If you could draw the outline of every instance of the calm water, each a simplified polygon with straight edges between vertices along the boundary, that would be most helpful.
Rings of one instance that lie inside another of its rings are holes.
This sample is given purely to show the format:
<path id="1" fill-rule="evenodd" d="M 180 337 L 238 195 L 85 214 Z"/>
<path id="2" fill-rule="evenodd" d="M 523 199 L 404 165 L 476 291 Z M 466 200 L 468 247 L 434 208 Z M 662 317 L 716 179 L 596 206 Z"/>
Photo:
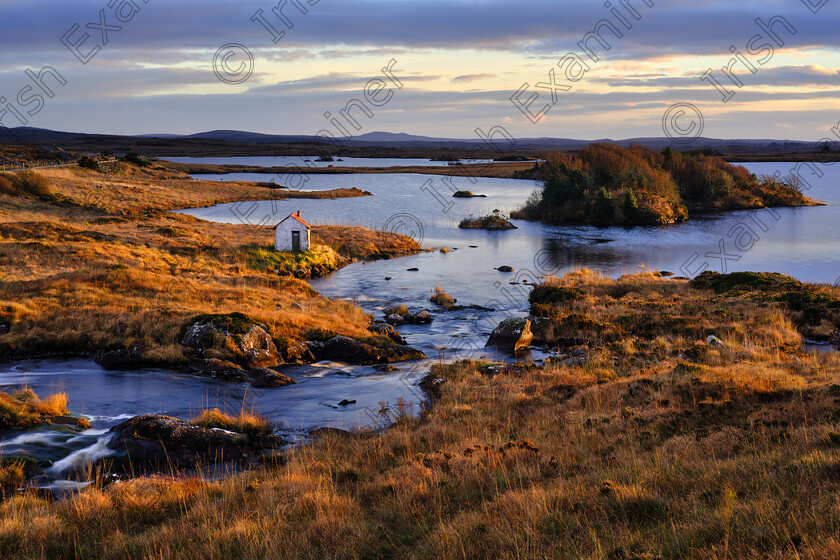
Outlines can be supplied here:
<path id="1" fill-rule="evenodd" d="M 331 363 L 291 367 L 283 371 L 300 382 L 296 385 L 272 390 L 259 390 L 162 370 L 107 372 L 87 360 L 41 361 L 0 366 L 0 390 L 25 383 L 41 394 L 63 389 L 70 395 L 72 410 L 92 416 L 94 429 L 80 436 L 52 428 L 0 436 L 0 453 L 24 453 L 59 461 L 50 476 L 62 478 L 62 469 L 105 454 L 106 429 L 127 417 L 144 413 L 163 413 L 186 418 L 209 406 L 234 411 L 251 407 L 276 421 L 290 440 L 310 428 L 326 425 L 345 427 L 384 425 L 389 421 L 400 398 L 417 406 L 422 397 L 415 385 L 434 360 L 485 356 L 500 359 L 515 359 L 483 349 L 488 334 L 502 318 L 526 314 L 529 287 L 520 283 L 586 266 L 612 276 L 647 268 L 691 276 L 705 267 L 722 273 L 735 270 L 778 271 L 806 281 L 834 283 L 840 274 L 838 251 L 840 244 L 840 166 L 820 166 L 822 179 L 803 173 L 812 186 L 806 194 L 829 205 L 822 207 L 739 212 L 702 217 L 680 225 L 655 228 L 599 228 L 588 226 L 553 226 L 515 221 L 519 229 L 497 233 L 456 228 L 462 217 L 516 209 L 539 186 L 531 181 L 454 178 L 453 188 L 487 194 L 487 198 L 455 199 L 440 176 L 409 174 L 350 175 L 311 175 L 305 189 L 313 190 L 355 186 L 372 192 L 374 196 L 348 199 L 248 202 L 184 211 L 201 219 L 231 223 L 262 223 L 278 221 L 297 209 L 309 223 L 355 225 L 410 234 L 426 247 L 451 247 L 449 254 L 437 251 L 385 261 L 357 263 L 311 283 L 323 295 L 350 300 L 381 318 L 383 308 L 394 303 L 432 310 L 435 320 L 431 325 L 400 327 L 409 344 L 426 352 L 429 361 L 397 365 L 400 370 L 386 374 L 370 368 Z M 428 300 L 436 285 L 444 288 L 462 304 L 494 308 L 492 312 L 465 310 L 446 313 L 437 311 Z M 788 173 L 792 164 L 757 163 L 745 165 L 754 173 Z M 263 180 L 263 175 L 239 174 L 201 177 L 216 180 Z M 502 264 L 515 267 L 515 273 L 501 273 L 494 269 Z M 336 407 L 341 399 L 356 400 L 354 406 Z M 541 351 L 531 351 L 533 360 L 546 356 Z M 744 237 L 748 225 L 752 238 Z"/>
<path id="2" fill-rule="evenodd" d="M 336 157 L 334 162 L 319 162 L 317 156 L 253 156 L 231 157 L 174 157 L 161 159 L 178 163 L 188 163 L 222 165 L 245 165 L 263 167 L 276 167 L 285 166 L 308 167 L 396 167 L 421 166 L 425 167 L 446 165 L 446 162 L 420 158 L 374 158 Z M 459 160 L 464 164 L 489 162 L 490 160 Z"/>

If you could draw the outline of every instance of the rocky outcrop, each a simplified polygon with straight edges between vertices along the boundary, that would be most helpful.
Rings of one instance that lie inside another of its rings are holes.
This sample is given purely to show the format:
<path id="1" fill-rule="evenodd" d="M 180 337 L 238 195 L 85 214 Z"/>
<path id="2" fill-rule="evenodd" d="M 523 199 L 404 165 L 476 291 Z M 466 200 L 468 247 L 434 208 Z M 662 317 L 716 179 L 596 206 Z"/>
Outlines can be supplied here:
<path id="1" fill-rule="evenodd" d="M 252 459 L 264 449 L 276 449 L 285 444 L 281 438 L 274 436 L 255 437 L 220 429 L 197 426 L 173 417 L 158 415 L 142 415 L 125 421 L 110 430 L 114 435 L 108 445 L 111 450 L 127 453 L 127 464 L 133 469 L 143 471 L 176 468 L 191 468 L 228 462 L 240 462 Z"/>
<path id="2" fill-rule="evenodd" d="M 528 347 L 533 339 L 530 320 L 522 318 L 510 318 L 501 322 L 492 332 L 486 346 L 493 346 L 510 351 L 514 351 Z"/>
<path id="3" fill-rule="evenodd" d="M 265 326 L 244 315 L 235 313 L 228 316 L 206 316 L 198 319 L 186 327 L 181 342 L 182 346 L 191 350 L 202 359 L 221 359 L 234 363 L 243 369 L 263 368 L 276 366 L 282 364 L 284 360 Z"/>
<path id="4" fill-rule="evenodd" d="M 425 358 L 423 352 L 407 347 L 401 346 L 383 347 L 371 345 L 349 337 L 339 335 L 322 342 L 309 342 L 309 348 L 318 360 L 332 360 L 361 365 L 368 365 L 407 360 L 413 360 Z"/>

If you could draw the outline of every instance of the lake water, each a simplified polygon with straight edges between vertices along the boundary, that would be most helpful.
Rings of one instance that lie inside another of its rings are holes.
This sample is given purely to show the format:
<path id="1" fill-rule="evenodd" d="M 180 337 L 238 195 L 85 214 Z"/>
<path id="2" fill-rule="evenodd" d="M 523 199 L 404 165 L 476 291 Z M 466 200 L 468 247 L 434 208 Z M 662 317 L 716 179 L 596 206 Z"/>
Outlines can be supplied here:
<path id="1" fill-rule="evenodd" d="M 309 223 L 355 225 L 409 234 L 427 247 L 454 249 L 446 254 L 436 251 L 384 261 L 357 263 L 310 283 L 325 296 L 350 300 L 381 318 L 383 309 L 394 303 L 430 310 L 436 320 L 430 325 L 410 325 L 399 328 L 411 346 L 424 350 L 429 360 L 398 365 L 398 371 L 384 373 L 370 368 L 331 363 L 291 367 L 283 371 L 300 382 L 280 389 L 260 390 L 162 370 L 108 372 L 86 360 L 24 362 L 0 366 L 0 390 L 25 383 L 41 395 L 59 390 L 69 393 L 72 410 L 93 416 L 93 430 L 79 436 L 51 428 L 0 436 L 0 454 L 23 453 L 60 462 L 49 478 L 63 478 L 61 468 L 103 455 L 107 429 L 128 416 L 156 412 L 187 418 L 210 406 L 233 412 L 250 407 L 274 420 L 292 442 L 309 429 L 326 425 L 347 428 L 388 424 L 399 400 L 412 403 L 416 412 L 422 397 L 416 385 L 433 361 L 483 357 L 507 360 L 525 358 L 542 359 L 546 354 L 536 349 L 515 358 L 482 348 L 491 330 L 503 318 L 527 314 L 528 283 L 585 266 L 613 276 L 645 269 L 670 271 L 690 277 L 704 268 L 724 273 L 737 270 L 778 271 L 805 281 L 834 283 L 840 274 L 840 205 L 840 166 L 819 166 L 821 179 L 802 172 L 812 187 L 805 193 L 828 206 L 727 213 L 701 217 L 675 226 L 630 228 L 579 226 L 553 226 L 514 220 L 519 229 L 500 232 L 457 229 L 462 218 L 517 209 L 538 186 L 534 181 L 455 177 L 449 187 L 441 176 L 416 174 L 310 175 L 306 190 L 357 187 L 372 192 L 374 196 L 331 200 L 297 199 L 284 201 L 242 202 L 182 212 L 216 222 L 257 224 L 278 221 L 297 209 Z M 462 303 L 494 308 L 492 312 L 471 311 L 441 312 L 427 300 L 438 285 Z M 755 173 L 787 175 L 793 164 L 753 163 L 745 166 Z M 264 180 L 260 174 L 196 176 L 213 180 Z M 453 199 L 452 188 L 486 194 L 487 198 Z M 515 267 L 513 274 L 495 271 L 501 264 Z M 343 399 L 358 401 L 347 407 L 336 406 Z"/>
<path id="2" fill-rule="evenodd" d="M 325 162 L 317 161 L 320 156 L 242 156 L 238 157 L 172 157 L 160 159 L 177 163 L 227 165 L 244 165 L 262 167 L 314 167 L 318 168 L 335 167 L 372 167 L 376 168 L 421 166 L 426 167 L 447 165 L 446 161 L 438 161 L 422 158 L 374 158 L 336 157 L 334 162 Z M 492 160 L 466 159 L 460 161 L 465 164 L 480 163 L 487 163 Z"/>

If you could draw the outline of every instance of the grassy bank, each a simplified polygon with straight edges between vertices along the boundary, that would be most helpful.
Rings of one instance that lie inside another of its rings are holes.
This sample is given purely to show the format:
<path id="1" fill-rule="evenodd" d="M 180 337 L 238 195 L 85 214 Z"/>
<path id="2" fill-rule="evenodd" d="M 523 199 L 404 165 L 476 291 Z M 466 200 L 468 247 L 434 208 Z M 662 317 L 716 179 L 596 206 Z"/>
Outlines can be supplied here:
<path id="1" fill-rule="evenodd" d="M 657 225 L 678 223 L 687 220 L 692 212 L 815 205 L 816 203 L 803 195 L 799 179 L 793 175 L 780 179 L 770 176 L 756 177 L 743 167 L 731 165 L 719 157 L 676 152 L 670 149 L 657 152 L 638 146 L 623 148 L 610 144 L 592 144 L 574 154 L 560 153 L 549 156 L 546 163 L 520 176 L 538 179 L 544 182 L 543 190 L 534 194 L 522 209 L 512 213 L 512 217 L 560 223 L 568 222 L 607 225 Z"/>
<path id="2" fill-rule="evenodd" d="M 801 314 L 775 295 L 791 292 L 823 294 L 822 306 L 840 296 L 838 288 L 804 285 L 759 274 L 746 284 L 743 277 L 709 276 L 692 283 L 645 274 L 611 280 L 581 271 L 551 282 L 533 297 L 534 313 L 556 324 L 555 343 L 577 322 L 587 357 L 571 364 L 559 358 L 546 366 L 464 362 L 435 366 L 431 374 L 444 380 L 434 407 L 419 418 L 404 416 L 382 435 L 328 433 L 311 445 L 292 450 L 275 463 L 213 483 L 188 478 L 149 478 L 90 488 L 71 500 L 53 502 L 28 494 L 0 503 L 0 552 L 6 556 L 197 558 L 229 556 L 245 558 L 585 558 L 589 559 L 754 558 L 822 559 L 839 555 L 837 485 L 840 468 L 840 433 L 837 401 L 840 396 L 840 360 L 835 353 L 803 351 L 800 344 Z"/>
<path id="3" fill-rule="evenodd" d="M 328 331 L 357 338 L 369 337 L 369 318 L 354 305 L 319 297 L 306 282 L 292 276 L 277 275 L 272 268 L 255 266 L 250 247 L 265 247 L 273 242 L 273 230 L 267 227 L 209 223 L 167 210 L 226 202 L 274 198 L 273 191 L 247 183 L 198 182 L 171 171 L 122 163 L 110 174 L 74 168 L 33 173 L 44 192 L 0 192 L 0 359 L 59 354 L 81 354 L 104 350 L 141 348 L 143 364 L 177 365 L 187 360 L 180 342 L 185 322 L 198 315 L 244 312 L 266 326 L 280 348 L 307 337 L 306 333 Z M 362 258 L 420 250 L 410 239 L 394 234 L 382 236 L 361 228 L 343 228 L 342 243 L 328 249 L 341 264 Z M 323 245 L 331 244 L 335 236 L 325 227 Z"/>
<path id="4" fill-rule="evenodd" d="M 299 174 L 303 176 L 322 174 L 361 174 L 406 173 L 427 174 L 457 177 L 484 177 L 511 178 L 534 167 L 534 162 L 499 162 L 476 164 L 425 166 L 400 166 L 398 160 L 393 167 L 341 167 L 341 162 L 334 163 L 332 167 L 263 167 L 243 165 L 226 165 L 195 163 L 178 163 L 159 161 L 161 166 L 184 173 L 196 174 L 257 173 L 267 175 L 278 175 Z"/>

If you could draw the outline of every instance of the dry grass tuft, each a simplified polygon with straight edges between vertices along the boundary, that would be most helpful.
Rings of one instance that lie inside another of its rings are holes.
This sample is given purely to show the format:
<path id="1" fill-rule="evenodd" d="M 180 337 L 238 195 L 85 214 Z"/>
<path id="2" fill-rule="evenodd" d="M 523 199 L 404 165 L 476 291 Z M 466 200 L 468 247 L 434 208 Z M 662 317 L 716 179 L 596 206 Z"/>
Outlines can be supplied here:
<path id="1" fill-rule="evenodd" d="M 207 428 L 212 428 L 258 436 L 272 434 L 273 428 L 268 420 L 254 413 L 242 412 L 236 417 L 223 413 L 218 408 L 205 410 L 197 417 L 191 420 L 190 423 Z"/>

